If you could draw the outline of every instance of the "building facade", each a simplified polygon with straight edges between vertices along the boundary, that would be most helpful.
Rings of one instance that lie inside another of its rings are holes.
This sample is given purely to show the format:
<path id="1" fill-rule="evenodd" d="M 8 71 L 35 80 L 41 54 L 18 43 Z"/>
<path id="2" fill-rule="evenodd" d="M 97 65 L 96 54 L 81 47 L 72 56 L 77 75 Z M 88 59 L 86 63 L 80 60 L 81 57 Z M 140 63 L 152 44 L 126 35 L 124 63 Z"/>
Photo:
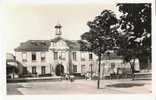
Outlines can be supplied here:
<path id="1" fill-rule="evenodd" d="M 83 50 L 81 49 L 82 45 L 79 40 L 69 40 L 62 38 L 61 33 L 62 35 L 61 28 L 62 26 L 59 24 L 55 26 L 56 32 L 56 37 L 50 40 L 29 40 L 25 42 L 20 44 L 20 46 L 15 49 L 15 55 L 16 59 L 20 64 L 23 68 L 23 74 L 32 74 L 36 76 L 43 76 L 49 74 L 49 75 L 53 75 L 60 76 L 66 74 L 76 74 L 83 75 L 87 73 L 95 73 L 93 74 L 97 76 L 98 70 L 98 58 L 94 53 L 90 52 L 87 50 Z M 116 74 L 119 68 L 120 69 L 125 69 L 130 71 L 131 70 L 130 65 L 129 63 L 124 63 L 122 59 L 122 57 L 115 55 L 110 55 L 108 58 L 106 54 L 101 57 L 103 57 L 101 63 L 101 77 L 109 76 L 111 73 L 112 68 Z M 139 70 L 139 64 L 138 60 L 136 60 L 135 67 L 136 70 Z M 109 54 L 114 54 L 113 52 Z"/>
<path id="2" fill-rule="evenodd" d="M 61 37 L 61 27 L 63 27 L 59 24 L 55 26 L 56 30 L 56 36 L 54 39 L 48 40 L 29 40 L 25 42 L 20 44 L 20 46 L 15 49 L 15 56 L 18 62 L 19 60 L 23 66 L 23 73 L 25 74 L 29 73 L 39 76 L 37 75 L 41 75 L 50 74 L 59 76 L 65 74 L 65 73 L 70 74 L 81 74 L 86 73 L 89 69 L 90 71 L 90 66 L 95 66 L 97 58 L 97 57 L 94 53 L 86 51 L 81 51 L 80 49 L 80 45 L 79 41 L 75 40 L 67 40 Z"/>
<path id="3" fill-rule="evenodd" d="M 7 53 L 6 56 L 6 73 L 7 79 L 11 78 L 15 78 L 18 77 L 18 76 L 21 72 L 20 73 L 21 69 L 20 71 L 21 67 L 18 66 L 19 64 L 16 60 L 14 55 L 10 53 Z"/>
<path id="4" fill-rule="evenodd" d="M 119 56 L 115 56 L 117 57 L 111 57 L 108 59 L 106 59 L 106 56 L 101 62 L 101 70 L 100 74 L 101 78 L 104 78 L 108 76 L 111 76 L 111 74 L 118 75 L 122 75 L 125 79 L 127 76 L 125 75 L 131 75 L 132 71 L 130 64 L 131 63 L 128 63 L 124 62 L 122 58 Z M 134 68 L 135 72 L 139 72 L 140 70 L 139 65 L 139 61 L 137 58 L 135 61 Z"/>

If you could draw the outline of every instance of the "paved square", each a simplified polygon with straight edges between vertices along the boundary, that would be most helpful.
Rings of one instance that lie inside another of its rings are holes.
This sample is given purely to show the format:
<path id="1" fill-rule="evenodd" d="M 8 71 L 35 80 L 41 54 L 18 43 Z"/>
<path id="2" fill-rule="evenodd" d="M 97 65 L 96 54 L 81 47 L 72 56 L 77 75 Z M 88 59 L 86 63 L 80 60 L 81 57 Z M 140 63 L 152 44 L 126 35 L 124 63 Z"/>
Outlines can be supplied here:
<path id="1" fill-rule="evenodd" d="M 36 82 L 14 83 L 7 83 L 7 94 L 18 95 L 36 95 L 60 94 L 98 94 L 128 94 L 145 93 L 151 93 L 151 81 L 140 81 L 142 80 L 132 81 L 127 79 L 125 80 L 102 80 L 100 84 L 100 89 L 97 89 L 97 81 L 93 80 L 75 80 L 74 82 L 66 81 L 58 81 Z"/>

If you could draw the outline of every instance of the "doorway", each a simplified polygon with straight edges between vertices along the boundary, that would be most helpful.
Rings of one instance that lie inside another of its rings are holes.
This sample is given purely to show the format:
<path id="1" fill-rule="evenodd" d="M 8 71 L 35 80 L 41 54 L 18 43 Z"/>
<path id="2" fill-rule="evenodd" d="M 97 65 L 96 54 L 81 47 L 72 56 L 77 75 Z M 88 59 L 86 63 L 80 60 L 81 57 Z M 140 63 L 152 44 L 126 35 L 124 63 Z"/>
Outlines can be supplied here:
<path id="1" fill-rule="evenodd" d="M 59 64 L 56 66 L 55 73 L 57 76 L 62 76 L 64 73 L 64 69 L 63 65 Z"/>

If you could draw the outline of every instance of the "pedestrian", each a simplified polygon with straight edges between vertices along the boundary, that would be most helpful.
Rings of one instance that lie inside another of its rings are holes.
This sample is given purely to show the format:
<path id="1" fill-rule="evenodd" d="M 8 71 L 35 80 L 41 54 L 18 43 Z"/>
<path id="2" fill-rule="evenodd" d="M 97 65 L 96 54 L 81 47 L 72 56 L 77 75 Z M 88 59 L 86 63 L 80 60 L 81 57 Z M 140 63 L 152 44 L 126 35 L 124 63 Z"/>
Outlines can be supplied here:
<path id="1" fill-rule="evenodd" d="M 69 79 L 69 75 L 67 74 L 65 74 L 65 80 L 68 80 Z"/>
<path id="2" fill-rule="evenodd" d="M 85 72 L 84 76 L 87 81 L 87 74 Z"/>
<path id="3" fill-rule="evenodd" d="M 89 79 L 89 75 L 88 71 L 85 75 L 85 78 L 86 80 Z"/>
<path id="4" fill-rule="evenodd" d="M 73 75 L 69 76 L 70 78 L 70 82 L 73 82 L 74 80 L 74 76 Z"/>

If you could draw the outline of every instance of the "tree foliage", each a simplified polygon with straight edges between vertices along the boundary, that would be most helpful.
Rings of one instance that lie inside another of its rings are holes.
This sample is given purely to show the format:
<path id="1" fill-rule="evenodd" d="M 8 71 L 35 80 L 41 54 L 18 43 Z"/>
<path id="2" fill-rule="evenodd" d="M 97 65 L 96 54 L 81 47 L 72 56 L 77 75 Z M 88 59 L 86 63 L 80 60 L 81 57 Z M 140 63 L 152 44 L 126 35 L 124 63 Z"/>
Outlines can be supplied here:
<path id="1" fill-rule="evenodd" d="M 123 3 L 118 4 L 116 5 L 119 7 L 119 11 L 123 14 L 120 16 L 120 20 L 119 22 L 120 28 L 122 31 L 120 34 L 120 38 L 118 41 L 118 46 L 120 47 L 119 54 L 120 54 L 124 57 L 125 61 L 129 61 L 133 59 L 137 58 L 142 62 L 147 61 L 150 57 L 151 59 L 151 4 L 147 3 L 136 4 L 130 3 L 132 4 Z"/>
<path id="2" fill-rule="evenodd" d="M 114 13 L 110 10 L 105 10 L 103 11 L 102 11 L 100 15 L 95 17 L 96 18 L 92 21 L 90 21 L 86 24 L 88 25 L 90 29 L 89 32 L 84 33 L 84 34 L 80 37 L 84 40 L 88 41 L 90 44 L 91 45 L 90 48 L 91 51 L 98 55 L 99 64 L 98 73 L 98 77 L 97 88 L 101 87 L 100 86 L 100 74 L 101 58 L 101 54 L 106 52 L 108 49 L 112 49 L 115 45 L 114 40 L 116 40 L 112 37 L 117 36 L 113 34 L 118 33 L 114 31 L 114 26 L 112 25 L 114 25 L 118 22 L 116 17 Z"/>
<path id="3" fill-rule="evenodd" d="M 103 53 L 107 50 L 110 49 L 115 46 L 114 41 L 112 37 L 113 37 L 117 34 L 114 34 L 112 29 L 113 25 L 115 25 L 117 23 L 117 19 L 114 13 L 110 10 L 104 10 L 98 17 L 97 15 L 93 21 L 90 21 L 86 24 L 88 25 L 90 29 L 89 32 L 84 33 L 81 37 L 83 40 L 87 40 L 91 45 L 90 50 L 94 52 L 94 53 L 98 55 L 99 54 Z"/>

